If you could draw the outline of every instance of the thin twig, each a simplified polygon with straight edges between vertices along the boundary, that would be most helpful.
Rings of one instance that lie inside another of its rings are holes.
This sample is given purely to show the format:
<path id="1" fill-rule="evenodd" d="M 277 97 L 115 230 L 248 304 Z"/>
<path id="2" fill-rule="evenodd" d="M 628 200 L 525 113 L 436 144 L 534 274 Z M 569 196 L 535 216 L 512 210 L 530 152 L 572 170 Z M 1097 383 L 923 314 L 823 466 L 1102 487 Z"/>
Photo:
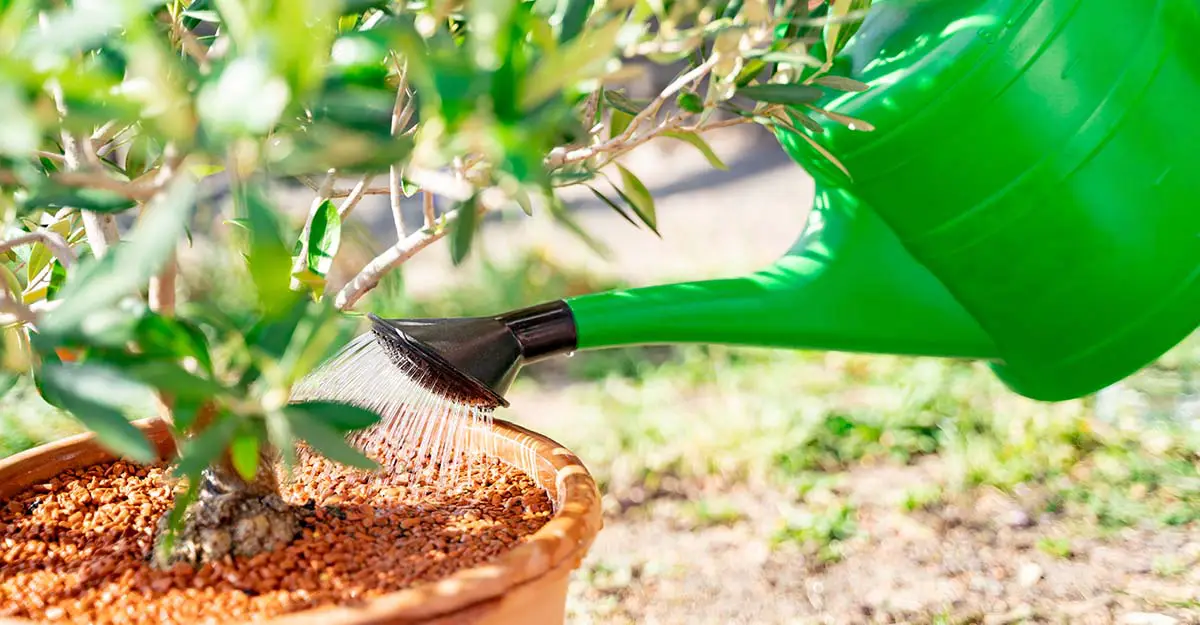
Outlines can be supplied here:
<path id="1" fill-rule="evenodd" d="M 643 122 L 656 117 L 664 105 L 679 91 L 688 85 L 703 78 L 715 66 L 717 58 L 713 56 L 700 65 L 681 76 L 671 83 L 645 108 L 633 118 L 626 129 L 618 136 L 597 144 L 571 150 L 555 150 L 546 158 L 546 165 L 553 169 L 572 163 L 580 162 L 602 153 L 620 149 L 625 152 L 630 147 L 642 144 L 648 139 L 644 136 L 637 140 L 635 136 Z"/>
<path id="2" fill-rule="evenodd" d="M 158 275 L 151 278 L 148 291 L 148 304 L 150 309 L 164 316 L 174 316 L 176 304 L 176 287 L 178 271 L 177 252 L 174 247 Z M 182 156 L 173 144 L 168 144 L 164 149 L 164 163 L 155 174 L 154 185 L 160 189 L 165 187 L 175 175 L 177 166 L 182 163 Z"/>
<path id="3" fill-rule="evenodd" d="M 96 258 L 101 258 L 106 254 L 111 243 L 119 237 L 115 221 L 110 215 L 99 214 L 92 211 L 80 210 L 89 244 Z M 78 171 L 85 160 L 82 156 L 80 143 L 70 132 L 63 130 L 61 134 L 66 169 L 71 172 Z M 60 119 L 64 121 L 68 113 L 61 84 L 56 80 L 49 80 L 48 86 Z M 40 28 L 45 31 L 49 25 L 45 12 L 40 12 L 39 17 Z"/>
<path id="4" fill-rule="evenodd" d="M 374 176 L 369 174 L 363 176 L 353 188 L 350 193 L 342 204 L 338 209 L 339 218 L 344 221 L 358 204 L 364 196 L 368 184 Z"/>
<path id="5" fill-rule="evenodd" d="M 4 313 L 0 313 L 0 326 L 9 326 L 18 323 L 36 323 L 37 318 L 44 314 L 53 310 L 59 306 L 63 300 L 40 300 L 26 306 L 15 300 L 9 300 L 12 302 L 18 304 L 33 315 L 33 321 L 29 321 L 23 310 L 18 310 Z"/>
<path id="6" fill-rule="evenodd" d="M 383 276 L 422 250 L 443 237 L 449 230 L 448 226 L 458 219 L 458 210 L 446 214 L 441 228 L 423 228 L 403 238 L 366 264 L 356 276 L 346 283 L 336 296 L 335 305 L 342 310 L 350 309 L 368 292 L 377 286 Z"/>
<path id="7" fill-rule="evenodd" d="M 422 203 L 424 222 L 424 228 L 431 228 L 436 220 L 434 198 L 434 194 L 428 191 L 422 191 Z"/>
<path id="8" fill-rule="evenodd" d="M 403 238 L 370 261 L 349 281 L 342 287 L 335 299 L 335 305 L 342 310 L 349 310 L 368 292 L 378 285 L 383 276 L 450 232 L 450 227 L 459 217 L 459 208 L 448 212 L 432 227 L 425 227 Z M 481 214 L 502 205 L 508 198 L 499 188 L 488 188 L 480 194 L 477 209 Z M 436 175 L 430 175 L 429 180 L 440 180 Z M 464 183 L 468 190 L 466 198 L 470 196 L 469 184 Z M 461 187 L 451 192 L 462 192 Z"/>
<path id="9" fill-rule="evenodd" d="M 31 325 L 35 324 L 37 320 L 37 315 L 26 305 L 13 298 L 6 289 L 0 289 L 0 311 L 4 311 L 0 316 L 0 322 L 4 325 L 10 325 L 13 323 L 21 323 Z M 3 323 L 3 321 L 11 319 L 8 323 Z"/>
<path id="10" fill-rule="evenodd" d="M 77 261 L 77 256 L 62 236 L 55 232 L 48 230 L 39 230 L 0 242 L 0 253 L 6 252 L 14 248 L 35 242 L 42 243 L 60 263 L 64 268 L 68 268 Z"/>
<path id="11" fill-rule="evenodd" d="M 411 98 L 408 97 L 407 75 L 408 67 L 407 63 L 401 63 L 399 67 L 400 77 L 393 112 L 390 131 L 393 137 L 402 132 L 407 124 L 412 114 Z M 389 198 L 394 224 L 398 239 L 403 239 L 406 231 L 403 215 L 402 202 L 402 171 L 399 164 L 393 163 L 389 168 Z"/>

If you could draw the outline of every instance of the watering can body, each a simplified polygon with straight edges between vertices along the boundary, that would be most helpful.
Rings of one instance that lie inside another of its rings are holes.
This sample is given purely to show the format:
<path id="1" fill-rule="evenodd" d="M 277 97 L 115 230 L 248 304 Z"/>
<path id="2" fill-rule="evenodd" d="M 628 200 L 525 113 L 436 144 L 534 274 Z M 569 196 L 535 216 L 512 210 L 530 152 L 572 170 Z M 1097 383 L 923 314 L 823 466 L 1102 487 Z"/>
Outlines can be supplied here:
<path id="1" fill-rule="evenodd" d="M 576 323 L 579 349 L 644 343 L 697 342 L 984 359 L 1011 389 L 1030 398 L 1053 401 L 1083 397 L 1131 375 L 1187 337 L 1200 323 L 1200 123 L 1190 110 L 1200 102 L 1200 5 L 1193 0 L 1151 0 L 1137 5 L 1118 0 L 878 0 L 852 42 L 836 60 L 836 71 L 870 85 L 867 92 L 837 94 L 821 106 L 872 123 L 878 130 L 863 132 L 832 123 L 810 138 L 836 157 L 846 172 L 826 160 L 805 138 L 784 129 L 777 133 L 781 146 L 816 179 L 816 198 L 805 233 L 777 263 L 753 275 L 585 295 L 567 300 Z"/>

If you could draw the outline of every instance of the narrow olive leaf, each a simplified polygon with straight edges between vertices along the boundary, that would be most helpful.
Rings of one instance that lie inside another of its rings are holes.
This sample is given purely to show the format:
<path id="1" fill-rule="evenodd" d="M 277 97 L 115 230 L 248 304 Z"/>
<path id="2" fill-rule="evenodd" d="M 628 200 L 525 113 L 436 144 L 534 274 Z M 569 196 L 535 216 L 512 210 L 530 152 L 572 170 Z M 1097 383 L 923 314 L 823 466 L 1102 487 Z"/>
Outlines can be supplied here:
<path id="1" fill-rule="evenodd" d="M 595 253 L 602 258 L 611 258 L 611 250 L 600 241 L 592 236 L 574 220 L 561 199 L 551 189 L 547 189 L 544 196 L 551 216 L 578 238 Z"/>
<path id="2" fill-rule="evenodd" d="M 632 116 L 636 115 L 648 106 L 650 102 L 648 100 L 636 101 L 628 97 L 622 92 L 609 89 L 604 90 L 604 98 L 607 103 L 614 108 Z"/>
<path id="3" fill-rule="evenodd" d="M 697 148 L 713 167 L 722 170 L 728 170 L 728 166 L 723 162 L 708 143 L 696 132 L 672 131 L 662 132 L 662 135 L 668 137 L 683 141 L 692 145 Z"/>
<path id="4" fill-rule="evenodd" d="M 266 416 L 266 427 L 270 444 L 279 452 L 285 468 L 290 471 L 297 465 L 297 457 L 295 445 L 296 438 L 291 424 L 286 414 L 279 412 L 272 412 Z"/>
<path id="5" fill-rule="evenodd" d="M 598 199 L 607 205 L 628 222 L 635 227 L 640 227 L 638 223 L 630 216 L 616 203 L 590 185 L 585 185 Z"/>
<path id="6" fill-rule="evenodd" d="M 48 180 L 40 186 L 29 196 L 20 202 L 19 209 L 26 212 L 41 208 L 56 209 L 70 207 L 101 213 L 118 213 L 136 206 L 136 202 L 121 194 L 104 189 L 68 187 Z"/>
<path id="7" fill-rule="evenodd" d="M 765 63 L 776 63 L 797 68 L 806 67 L 821 67 L 821 61 L 809 55 L 795 52 L 774 51 L 763 54 L 759 59 Z"/>
<path id="8" fill-rule="evenodd" d="M 809 106 L 809 108 L 836 122 L 841 124 L 852 130 L 857 130 L 865 132 L 870 132 L 876 130 L 873 125 L 865 121 L 816 107 Z"/>
<path id="9" fill-rule="evenodd" d="M 211 398 L 224 393 L 225 389 L 219 383 L 195 375 L 173 362 L 157 361 L 153 362 L 137 362 L 126 365 L 123 370 L 130 376 L 152 387 L 183 399 L 200 400 Z"/>
<path id="10" fill-rule="evenodd" d="M 468 200 L 460 204 L 457 209 L 457 218 L 453 226 L 454 230 L 451 234 L 450 247 L 452 262 L 457 266 L 465 259 L 469 252 L 474 238 L 478 220 L 478 195 L 473 195 Z"/>
<path id="11" fill-rule="evenodd" d="M 325 401 L 309 401 L 290 404 L 290 410 L 305 412 L 312 418 L 321 422 L 337 430 L 346 432 L 363 429 L 378 423 L 381 419 L 380 415 L 367 409 L 347 404 Z"/>
<path id="12" fill-rule="evenodd" d="M 811 137 L 795 128 L 789 125 L 787 129 L 799 136 L 812 146 L 816 151 L 828 160 L 840 170 L 844 174 L 849 178 L 851 175 L 848 169 L 831 153 L 824 147 Z"/>
<path id="13" fill-rule="evenodd" d="M 614 138 L 618 137 L 624 133 L 634 118 L 634 116 L 620 109 L 612 108 L 609 126 L 610 134 L 610 138 Z"/>
<path id="14" fill-rule="evenodd" d="M 559 38 L 559 43 L 566 43 L 577 37 L 582 31 L 593 6 L 593 0 L 561 0 L 558 5 L 558 9 L 552 21 L 558 23 L 560 27 Z"/>
<path id="15" fill-rule="evenodd" d="M 239 420 L 228 413 L 222 412 L 201 432 L 185 441 L 181 446 L 178 463 L 174 471 L 175 475 L 180 477 L 197 475 L 213 462 L 221 454 L 226 451 L 239 426 Z"/>
<path id="16" fill-rule="evenodd" d="M 524 188 L 517 188 L 513 194 L 513 199 L 527 216 L 533 216 L 533 209 L 530 196 Z"/>
<path id="17" fill-rule="evenodd" d="M 114 368 L 91 364 L 67 365 L 56 362 L 46 362 L 40 369 L 40 384 L 43 397 L 52 405 L 62 408 L 78 419 L 90 430 L 95 433 L 98 441 L 113 452 L 140 463 L 154 462 L 158 454 L 145 435 L 130 423 L 124 411 L 149 397 L 149 390 L 133 381 Z"/>
<path id="18" fill-rule="evenodd" d="M 809 85 L 769 83 L 765 84 L 751 85 L 740 88 L 735 93 L 756 101 L 780 104 L 804 104 L 816 101 L 824 95 L 824 91 L 818 87 Z"/>
<path id="19" fill-rule="evenodd" d="M 872 4 L 872 0 L 833 0 L 829 12 L 829 20 L 825 25 L 823 36 L 825 42 L 826 62 L 832 60 L 845 46 L 861 26 L 865 12 L 869 10 Z"/>
<path id="20" fill-rule="evenodd" d="M 837 90 L 848 92 L 864 92 L 870 89 L 868 85 L 859 81 L 846 77 L 830 75 L 823 75 L 814 80 L 815 84 Z"/>
<path id="21" fill-rule="evenodd" d="M 236 203 L 239 199 L 240 209 L 250 228 L 250 250 L 248 256 L 250 274 L 256 289 L 259 307 L 271 318 L 279 314 L 291 303 L 290 292 L 291 257 L 284 244 L 276 214 L 263 193 L 257 186 L 249 186 L 234 194 Z"/>
<path id="22" fill-rule="evenodd" d="M 369 470 L 377 467 L 376 463 L 348 444 L 339 431 L 315 418 L 307 410 L 297 410 L 292 406 L 287 406 L 283 410 L 296 435 L 312 446 L 315 450 L 331 460 L 345 465 Z"/>
<path id="23" fill-rule="evenodd" d="M 794 108 L 789 108 L 790 115 L 791 119 L 798 122 L 807 129 L 817 134 L 822 134 L 825 132 L 825 128 L 818 122 L 814 120 L 806 114 Z"/>
<path id="24" fill-rule="evenodd" d="M 252 431 L 244 431 L 235 437 L 229 446 L 230 459 L 235 469 L 242 478 L 248 482 L 253 481 L 258 472 L 260 455 L 260 445 L 258 436 Z"/>
<path id="25" fill-rule="evenodd" d="M 616 165 L 621 175 L 623 188 L 621 191 L 623 196 L 637 215 L 655 234 L 660 236 L 657 230 L 655 202 L 651 194 L 640 179 L 618 162 Z"/>
<path id="26" fill-rule="evenodd" d="M 39 332 L 48 336 L 70 331 L 79 326 L 91 313 L 111 307 L 124 297 L 139 290 L 151 276 L 156 275 L 165 261 L 174 251 L 194 205 L 196 183 L 190 178 L 181 176 L 175 179 L 167 189 L 146 207 L 145 216 L 134 228 L 127 241 L 117 245 L 102 259 L 85 265 L 82 261 L 74 268 L 60 295 L 62 303 L 43 318 Z"/>

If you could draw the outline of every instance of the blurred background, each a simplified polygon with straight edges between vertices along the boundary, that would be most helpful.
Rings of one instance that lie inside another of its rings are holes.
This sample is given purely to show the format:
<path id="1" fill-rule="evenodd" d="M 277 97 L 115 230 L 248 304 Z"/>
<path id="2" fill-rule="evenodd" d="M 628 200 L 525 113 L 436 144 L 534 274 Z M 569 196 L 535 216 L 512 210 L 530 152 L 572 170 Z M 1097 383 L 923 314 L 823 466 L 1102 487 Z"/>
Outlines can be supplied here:
<path id="1" fill-rule="evenodd" d="M 527 368 L 510 395 L 512 406 L 498 415 L 541 431 L 577 452 L 601 482 L 607 523 L 584 566 L 574 576 L 568 610 L 571 623 L 732 623 L 977 622 L 1166 623 L 1199 621 L 1200 612 L 1200 336 L 1196 335 L 1140 374 L 1087 400 L 1043 405 L 1010 394 L 981 363 L 833 353 L 784 352 L 704 346 L 650 347 L 584 353 Z M 729 169 L 720 171 L 686 143 L 668 139 L 649 143 L 626 159 L 657 197 L 661 237 L 634 228 L 588 194 L 569 197 L 580 222 L 609 252 L 600 256 L 547 218 L 516 213 L 491 220 L 465 266 L 453 268 L 445 240 L 427 249 L 386 280 L 359 308 L 387 316 L 482 315 L 592 290 L 744 274 L 776 259 L 798 236 L 811 200 L 811 182 L 761 129 L 730 128 L 708 138 Z M 0 457 L 80 430 L 21 386 L 0 410 Z M 386 196 L 370 196 L 358 208 L 331 283 L 344 278 L 396 239 Z M 240 291 L 225 284 L 233 274 L 198 241 L 184 273 L 186 289 L 234 305 Z M 279 187 L 279 198 L 303 216 L 312 193 L 303 187 Z"/>

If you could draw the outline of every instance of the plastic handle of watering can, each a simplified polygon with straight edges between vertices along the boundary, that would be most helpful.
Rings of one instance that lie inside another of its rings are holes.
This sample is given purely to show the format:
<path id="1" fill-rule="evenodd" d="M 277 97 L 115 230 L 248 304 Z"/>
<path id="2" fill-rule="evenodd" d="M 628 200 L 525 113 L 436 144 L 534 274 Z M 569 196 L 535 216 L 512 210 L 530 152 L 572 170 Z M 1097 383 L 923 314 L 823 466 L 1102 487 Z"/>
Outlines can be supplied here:
<path id="1" fill-rule="evenodd" d="M 934 276 L 908 254 L 894 234 L 872 210 L 858 205 L 854 199 L 841 191 L 819 191 L 804 234 L 787 254 L 762 271 L 740 277 L 669 284 L 584 295 L 567 299 L 577 329 L 577 350 L 644 344 L 697 343 L 980 359 L 997 359 L 997 350 L 991 339 Z"/>

